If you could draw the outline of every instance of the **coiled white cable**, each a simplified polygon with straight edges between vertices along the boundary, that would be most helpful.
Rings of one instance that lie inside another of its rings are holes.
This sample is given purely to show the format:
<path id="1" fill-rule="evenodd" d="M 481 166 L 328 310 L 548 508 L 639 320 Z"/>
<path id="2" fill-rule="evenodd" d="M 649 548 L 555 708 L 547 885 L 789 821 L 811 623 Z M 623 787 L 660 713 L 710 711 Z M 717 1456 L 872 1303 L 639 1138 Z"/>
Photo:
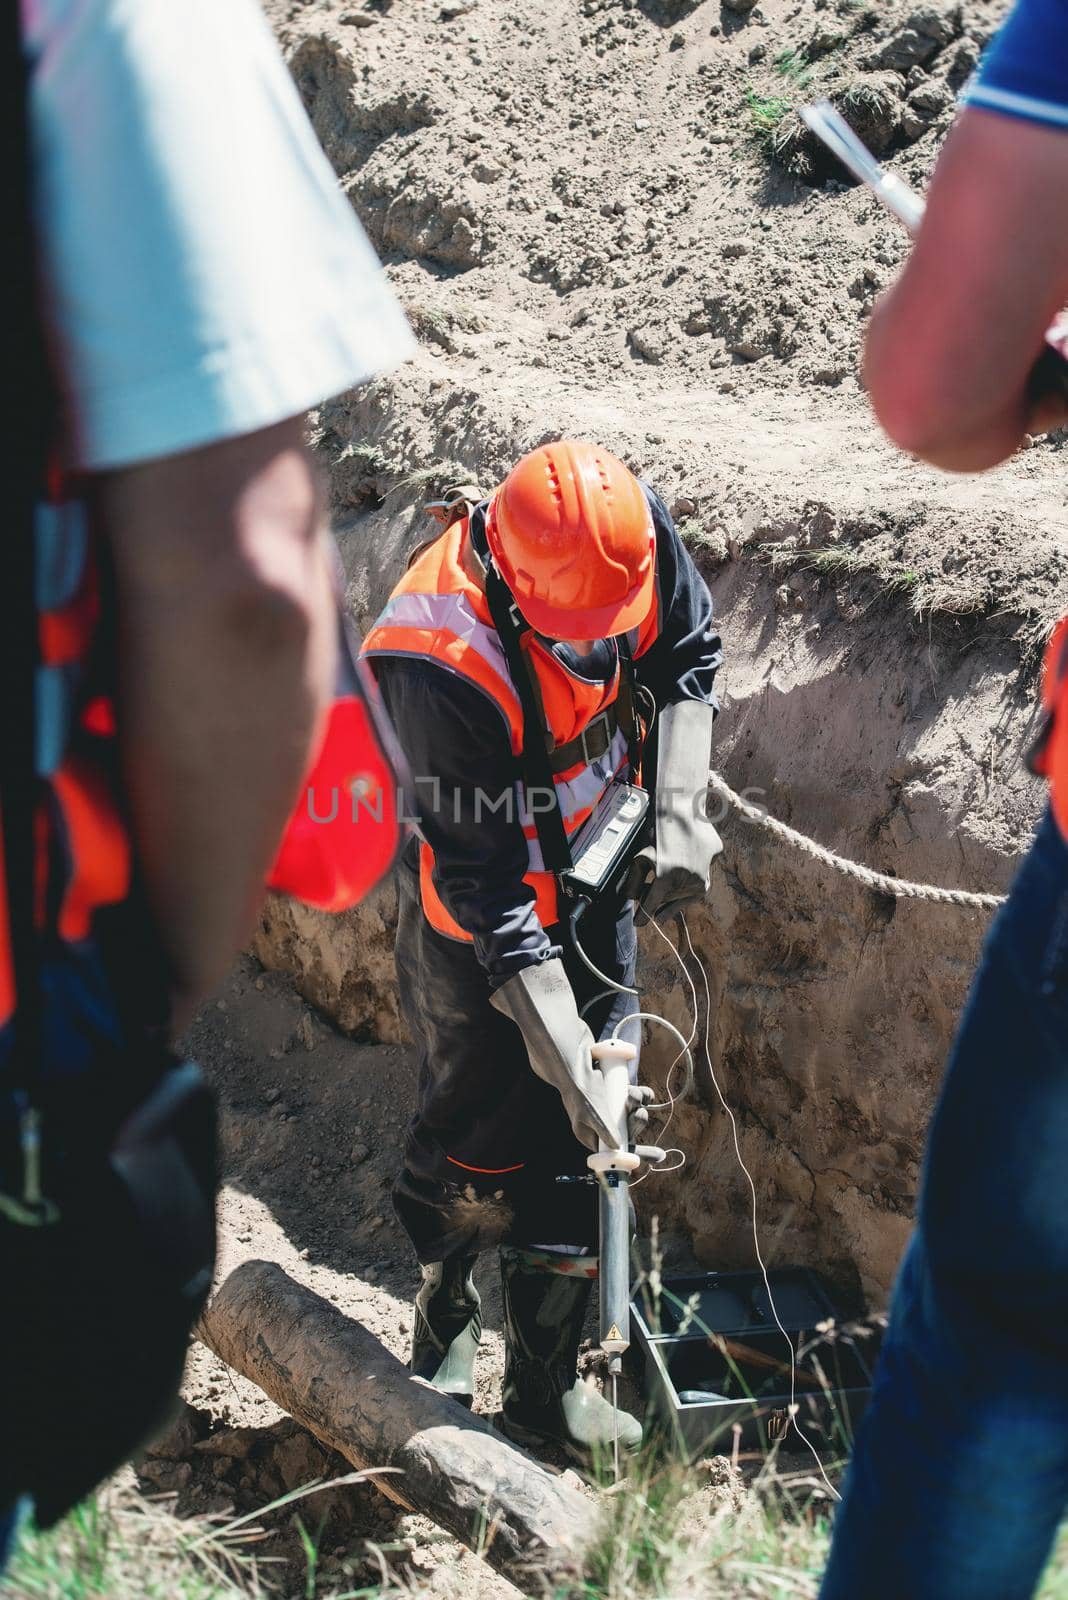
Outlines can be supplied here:
<path id="1" fill-rule="evenodd" d="M 711 992 L 707 971 L 694 947 L 685 915 L 678 913 L 690 956 L 701 972 L 706 1002 L 703 1050 L 711 1081 L 719 1102 L 730 1123 L 735 1157 L 749 1187 L 751 1203 L 751 1224 L 754 1249 L 774 1322 L 790 1351 L 790 1426 L 811 1454 L 828 1493 L 835 1500 L 842 1498 L 827 1475 L 817 1450 L 797 1422 L 796 1375 L 797 1352 L 777 1310 L 759 1238 L 758 1197 L 754 1179 L 742 1156 L 737 1120 L 724 1095 L 712 1061 L 710 1039 L 711 1017 Z M 673 955 L 690 989 L 693 1008 L 693 1026 L 687 1041 L 675 1025 L 659 1014 L 636 1010 L 617 1022 L 610 1037 L 617 1041 L 621 1029 L 634 1020 L 658 1024 L 672 1032 L 681 1049 L 669 1068 L 665 1081 L 665 1101 L 648 1106 L 649 1112 L 667 1110 L 668 1115 L 656 1138 L 661 1141 L 672 1119 L 677 1102 L 688 1093 L 694 1081 L 693 1046 L 699 1023 L 699 1009 L 696 985 L 681 954 L 653 916 L 649 921 Z M 607 993 L 617 992 L 638 995 L 638 990 L 618 984 L 599 971 L 585 955 L 574 931 L 580 910 L 572 918 L 572 937 L 576 950 L 587 967 L 607 987 L 584 1005 L 581 1015 Z M 630 1183 L 632 1189 L 649 1177 L 680 1171 L 688 1159 L 682 1150 L 671 1146 L 665 1154 L 680 1157 L 672 1166 L 650 1166 L 644 1174 Z M 687 1065 L 687 1081 L 677 1094 L 672 1091 L 671 1080 L 677 1064 L 685 1057 Z"/>
<path id="2" fill-rule="evenodd" d="M 603 984 L 608 991 L 631 995 L 637 998 L 640 992 L 637 988 L 622 984 L 603 973 L 592 961 L 584 949 L 578 937 L 577 926 L 579 920 L 589 905 L 580 899 L 571 914 L 569 925 L 572 944 L 581 961 L 596 979 Z M 583 1008 L 584 1012 L 595 1001 L 591 1001 Z M 594 1000 L 601 998 L 599 994 Z"/>
<path id="3" fill-rule="evenodd" d="M 704 1037 L 704 1053 L 711 1080 L 720 1104 L 730 1122 L 735 1156 L 749 1186 L 751 1201 L 751 1220 L 754 1249 L 775 1323 L 790 1351 L 790 1400 L 789 1413 L 790 1425 L 812 1455 L 824 1484 L 833 1499 L 840 1500 L 841 1496 L 831 1482 L 815 1447 L 797 1423 L 796 1378 L 796 1348 L 779 1315 L 771 1288 L 768 1270 L 764 1260 L 759 1239 L 757 1191 L 753 1177 L 742 1156 L 736 1117 L 724 1095 L 712 1062 L 710 1046 L 711 996 L 707 970 L 695 951 L 685 916 L 680 916 L 690 955 L 700 969 L 706 994 L 706 1011 Z M 680 952 L 667 941 L 675 954 L 685 975 L 689 977 Z"/>
<path id="4" fill-rule="evenodd" d="M 658 1014 L 638 1010 L 628 1013 L 616 1023 L 610 1036 L 613 1043 L 619 1040 L 621 1030 L 634 1020 L 656 1024 L 669 1029 L 681 1047 L 668 1070 L 665 1080 L 665 1101 L 649 1104 L 645 1109 L 651 1113 L 666 1111 L 667 1117 L 655 1137 L 657 1144 L 662 1146 L 662 1140 L 672 1120 L 677 1101 L 690 1092 L 694 1079 L 694 1067 L 691 1047 L 696 1036 L 697 1022 L 696 991 L 687 973 L 694 995 L 694 1026 L 687 1041 L 674 1024 Z M 615 982 L 597 968 L 583 950 L 577 935 L 577 923 L 584 907 L 579 905 L 572 915 L 570 928 L 573 947 L 586 966 L 606 987 L 587 1000 L 579 1012 L 582 1017 L 600 1000 L 614 993 L 622 993 L 638 997 L 639 991 L 635 988 Z M 658 1164 L 630 1183 L 632 1188 L 653 1174 L 664 1175 L 680 1170 L 686 1163 L 686 1153 L 677 1147 L 667 1147 L 664 1155 L 679 1157 L 672 1165 Z M 686 1080 L 677 1093 L 672 1090 L 672 1076 L 679 1062 L 686 1059 Z M 654 919 L 649 918 L 673 953 L 677 953 Z"/>

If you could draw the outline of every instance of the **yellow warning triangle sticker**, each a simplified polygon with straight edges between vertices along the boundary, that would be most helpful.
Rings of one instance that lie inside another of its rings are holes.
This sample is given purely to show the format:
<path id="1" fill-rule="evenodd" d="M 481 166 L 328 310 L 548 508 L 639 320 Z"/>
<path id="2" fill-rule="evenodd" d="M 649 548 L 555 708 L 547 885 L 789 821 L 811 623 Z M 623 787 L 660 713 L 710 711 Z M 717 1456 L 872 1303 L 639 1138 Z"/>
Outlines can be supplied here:
<path id="1" fill-rule="evenodd" d="M 623 1337 L 619 1328 L 616 1324 L 612 1324 L 605 1337 L 607 1341 L 620 1341 Z"/>

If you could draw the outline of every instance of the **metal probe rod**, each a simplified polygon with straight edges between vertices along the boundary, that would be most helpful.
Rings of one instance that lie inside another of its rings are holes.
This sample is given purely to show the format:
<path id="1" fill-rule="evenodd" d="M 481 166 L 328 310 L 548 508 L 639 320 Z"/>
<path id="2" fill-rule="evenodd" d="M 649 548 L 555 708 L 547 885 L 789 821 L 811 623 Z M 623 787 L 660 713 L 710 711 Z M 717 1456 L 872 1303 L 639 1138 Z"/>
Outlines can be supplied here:
<path id="1" fill-rule="evenodd" d="M 628 1176 L 615 1170 L 601 1175 L 599 1229 L 600 1343 L 607 1355 L 614 1411 L 614 1471 L 617 1482 L 620 1474 L 619 1445 L 618 1379 L 621 1373 L 622 1357 L 630 1342 L 630 1248 L 631 1220 Z"/>
<path id="2" fill-rule="evenodd" d="M 615 1149 L 602 1142 L 600 1150 L 588 1157 L 588 1167 L 599 1179 L 599 1320 L 600 1346 L 608 1357 L 613 1413 L 613 1458 L 616 1481 L 620 1476 L 618 1386 L 623 1356 L 630 1343 L 630 1247 L 631 1217 L 629 1195 L 629 1176 L 640 1166 L 640 1157 L 630 1149 L 627 1116 L 630 1065 L 637 1053 L 633 1046 L 623 1041 L 604 1041 L 593 1046 L 592 1053 L 605 1079 L 611 1124 L 618 1130 Z"/>
<path id="3" fill-rule="evenodd" d="M 897 174 L 884 169 L 829 100 L 822 100 L 814 104 L 801 108 L 800 115 L 807 126 L 857 179 L 867 185 L 911 234 L 916 232 L 923 218 L 926 203 Z"/>
<path id="4" fill-rule="evenodd" d="M 912 235 L 916 235 L 925 213 L 925 201 L 897 174 L 882 167 L 830 101 L 823 100 L 800 109 L 800 115 L 805 124 L 855 177 L 865 184 Z M 1032 371 L 1028 389 L 1033 400 L 1055 394 L 1068 401 L 1068 312 L 1062 310 L 1046 332 L 1044 349 Z"/>

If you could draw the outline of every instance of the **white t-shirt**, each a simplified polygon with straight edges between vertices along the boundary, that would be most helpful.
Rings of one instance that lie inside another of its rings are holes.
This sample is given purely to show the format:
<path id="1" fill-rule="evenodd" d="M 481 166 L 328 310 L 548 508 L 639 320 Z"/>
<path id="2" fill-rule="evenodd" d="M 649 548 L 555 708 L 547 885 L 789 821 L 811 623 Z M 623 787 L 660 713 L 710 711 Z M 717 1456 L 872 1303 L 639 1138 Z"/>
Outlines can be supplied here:
<path id="1" fill-rule="evenodd" d="M 42 267 L 67 407 L 70 465 L 93 470 L 129 465 L 253 431 L 294 415 L 407 358 L 413 339 L 382 270 L 315 137 L 266 21 L 253 0 L 22 0 L 24 37 L 30 60 L 30 123 Z"/>

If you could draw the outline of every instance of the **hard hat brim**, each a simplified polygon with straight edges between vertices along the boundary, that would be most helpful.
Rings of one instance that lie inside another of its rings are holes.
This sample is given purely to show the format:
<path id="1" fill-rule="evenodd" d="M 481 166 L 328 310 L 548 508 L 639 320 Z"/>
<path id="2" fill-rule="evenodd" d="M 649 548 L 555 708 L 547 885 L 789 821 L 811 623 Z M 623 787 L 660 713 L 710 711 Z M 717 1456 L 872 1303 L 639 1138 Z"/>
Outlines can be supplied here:
<path id="1" fill-rule="evenodd" d="M 562 642 L 617 637 L 638 628 L 645 622 L 655 603 L 655 565 L 650 561 L 648 573 L 623 601 L 597 608 L 570 610 L 551 605 L 532 596 L 515 597 L 517 607 L 527 622 L 537 633 Z"/>

